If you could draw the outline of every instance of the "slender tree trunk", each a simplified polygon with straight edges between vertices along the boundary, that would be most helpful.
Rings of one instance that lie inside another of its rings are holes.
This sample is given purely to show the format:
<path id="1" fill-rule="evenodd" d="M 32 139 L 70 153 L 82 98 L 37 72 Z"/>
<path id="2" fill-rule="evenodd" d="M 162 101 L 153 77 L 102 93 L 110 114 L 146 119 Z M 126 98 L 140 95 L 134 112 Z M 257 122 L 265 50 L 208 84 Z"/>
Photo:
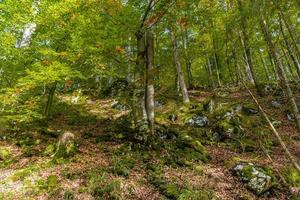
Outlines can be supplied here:
<path id="1" fill-rule="evenodd" d="M 213 78 L 213 75 L 211 66 L 212 66 L 209 57 L 207 61 L 208 74 L 209 76 L 208 77 L 211 84 L 212 89 L 215 89 L 216 86 Z"/>
<path id="2" fill-rule="evenodd" d="M 184 103 L 188 103 L 190 102 L 187 88 L 184 80 L 184 76 L 183 75 L 181 66 L 178 53 L 177 40 L 174 32 L 170 30 L 171 38 L 172 38 L 173 48 L 173 56 L 176 69 L 177 73 L 177 75 L 179 83 L 183 98 Z"/>
<path id="3" fill-rule="evenodd" d="M 154 116 L 155 118 L 154 111 L 154 62 L 154 36 L 152 32 L 148 31 L 146 34 L 146 93 L 145 97 L 146 105 L 146 109 L 148 122 L 150 133 L 150 140 L 154 139 Z M 150 142 L 151 145 L 151 141 L 148 142 Z"/>
<path id="4" fill-rule="evenodd" d="M 48 120 L 49 116 L 49 114 L 51 107 L 53 103 L 53 100 L 55 92 L 57 85 L 56 81 L 51 87 L 49 91 L 48 97 L 46 105 L 44 112 L 44 115 L 47 120 Z"/>
<path id="5" fill-rule="evenodd" d="M 249 39 L 246 28 L 247 19 L 243 13 L 243 5 L 241 0 L 238 0 L 238 5 L 241 17 L 241 22 L 240 20 L 241 26 L 241 33 L 242 31 L 241 41 L 244 48 L 245 54 L 245 59 L 249 68 L 250 72 L 252 77 L 251 82 L 254 83 L 255 86 L 258 91 L 258 82 L 254 72 L 254 68 L 251 55 L 251 51 L 250 46 Z"/>
<path id="6" fill-rule="evenodd" d="M 272 36 L 271 35 L 267 24 L 263 16 L 264 15 L 261 15 L 259 21 L 264 34 L 265 39 L 271 54 L 273 58 L 275 63 L 274 63 L 278 71 L 279 76 L 281 84 L 285 90 L 289 101 L 292 108 L 293 114 L 294 114 L 297 127 L 298 131 L 300 131 L 300 115 L 294 96 L 293 98 L 293 93 L 290 87 L 288 78 L 287 77 L 283 67 L 282 63 L 279 58 L 279 52 L 277 48 L 274 44 L 272 40 Z"/>
<path id="7" fill-rule="evenodd" d="M 193 77 L 191 69 L 192 63 L 190 57 L 188 53 L 189 43 L 188 31 L 185 28 L 184 32 L 184 36 L 183 41 L 184 46 L 185 62 L 186 66 L 187 78 L 188 88 L 192 88 L 193 86 Z"/>
<path id="8" fill-rule="evenodd" d="M 134 35 L 136 35 L 137 47 L 137 51 L 136 68 L 134 72 L 135 75 L 137 80 L 135 84 L 133 99 L 133 112 L 135 124 L 136 124 L 141 115 L 143 119 L 147 119 L 147 115 L 145 113 L 146 108 L 145 107 L 145 100 L 144 95 L 140 95 L 139 92 L 139 88 L 142 88 L 144 84 L 142 80 L 144 80 L 145 58 L 145 33 L 139 31 Z"/>
<path id="9" fill-rule="evenodd" d="M 240 85 L 241 81 L 243 81 L 243 77 L 241 71 L 241 69 L 239 63 L 237 59 L 236 53 L 237 52 L 233 51 L 233 57 L 236 70 L 237 80 L 237 85 Z"/>
<path id="10" fill-rule="evenodd" d="M 263 65 L 264 70 L 268 81 L 271 81 L 271 78 L 268 67 L 266 63 L 265 59 L 262 54 L 261 50 L 259 48 L 259 53 L 261 61 Z"/>
<path id="11" fill-rule="evenodd" d="M 216 71 L 217 79 L 218 87 L 221 87 L 222 85 L 220 77 L 219 68 L 219 62 L 218 57 L 216 53 L 214 53 L 214 59 Z"/>

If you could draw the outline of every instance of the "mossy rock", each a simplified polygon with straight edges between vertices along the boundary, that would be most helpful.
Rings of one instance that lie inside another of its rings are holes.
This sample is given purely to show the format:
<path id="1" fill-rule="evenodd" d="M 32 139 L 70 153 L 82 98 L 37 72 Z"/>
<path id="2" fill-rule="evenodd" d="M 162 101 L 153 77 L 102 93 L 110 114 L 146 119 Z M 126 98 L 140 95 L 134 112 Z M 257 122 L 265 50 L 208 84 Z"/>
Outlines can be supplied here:
<path id="1" fill-rule="evenodd" d="M 234 174 L 238 176 L 246 185 L 248 189 L 255 193 L 257 195 L 261 195 L 266 192 L 271 190 L 277 183 L 277 181 L 271 169 L 269 168 L 263 168 L 255 165 L 251 163 L 238 163 L 233 169 Z"/>
<path id="2" fill-rule="evenodd" d="M 258 107 L 256 105 L 249 103 L 245 104 L 242 106 L 242 112 L 247 115 L 255 115 L 259 113 Z"/>
<path id="3" fill-rule="evenodd" d="M 225 113 L 231 113 L 232 111 L 231 105 L 227 103 L 222 103 L 217 105 L 215 111 L 214 109 L 213 115 L 217 118 L 221 118 L 225 115 L 227 114 Z"/>
<path id="4" fill-rule="evenodd" d="M 6 161 L 10 159 L 12 155 L 11 154 L 10 148 L 9 150 L 7 147 L 0 147 L 0 159 L 4 161 Z"/>
<path id="5" fill-rule="evenodd" d="M 55 158 L 70 158 L 70 157 L 75 155 L 78 149 L 75 142 L 71 141 L 73 142 L 70 142 L 64 145 L 59 145 L 58 149 L 55 155 Z"/>

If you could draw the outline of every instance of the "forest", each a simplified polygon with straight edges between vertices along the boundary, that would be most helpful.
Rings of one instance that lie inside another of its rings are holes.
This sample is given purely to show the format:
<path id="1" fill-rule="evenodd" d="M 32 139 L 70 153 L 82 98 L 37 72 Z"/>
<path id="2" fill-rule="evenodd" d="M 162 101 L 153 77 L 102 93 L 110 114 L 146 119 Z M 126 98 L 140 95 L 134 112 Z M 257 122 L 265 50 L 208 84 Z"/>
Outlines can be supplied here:
<path id="1" fill-rule="evenodd" d="M 300 200 L 300 0 L 0 0 L 0 200 L 196 200 Z"/>

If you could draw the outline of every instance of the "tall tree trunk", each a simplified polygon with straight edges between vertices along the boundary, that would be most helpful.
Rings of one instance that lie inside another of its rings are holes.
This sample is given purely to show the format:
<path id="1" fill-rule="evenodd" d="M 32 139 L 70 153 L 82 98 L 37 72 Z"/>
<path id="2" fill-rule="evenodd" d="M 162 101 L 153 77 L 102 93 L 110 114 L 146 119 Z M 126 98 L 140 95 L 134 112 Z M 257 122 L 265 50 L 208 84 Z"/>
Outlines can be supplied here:
<path id="1" fill-rule="evenodd" d="M 219 66 L 220 66 L 219 63 L 218 57 L 216 51 L 214 54 L 214 59 L 216 71 L 217 79 L 218 87 L 221 87 L 222 85 L 220 77 Z"/>
<path id="2" fill-rule="evenodd" d="M 268 81 L 271 81 L 271 78 L 268 67 L 266 63 L 265 58 L 264 58 L 262 53 L 260 49 L 258 50 L 259 52 L 260 58 L 263 65 L 264 70 Z"/>
<path id="3" fill-rule="evenodd" d="M 133 112 L 135 124 L 140 117 L 141 115 L 143 119 L 147 119 L 147 116 L 145 110 L 146 110 L 145 105 L 145 101 L 144 96 L 146 95 L 140 95 L 139 93 L 139 89 L 143 87 L 144 83 L 145 82 L 141 82 L 144 80 L 145 58 L 145 33 L 140 31 L 139 31 L 134 35 L 136 35 L 137 47 L 137 51 L 136 68 L 134 72 L 136 81 L 134 90 L 133 101 Z"/>
<path id="4" fill-rule="evenodd" d="M 189 45 L 189 41 L 188 32 L 186 28 L 184 31 L 184 35 L 183 42 L 184 46 L 185 62 L 186 66 L 187 78 L 188 88 L 189 88 L 193 87 L 193 78 L 191 68 L 192 64 L 188 51 Z"/>
<path id="5" fill-rule="evenodd" d="M 56 81 L 51 87 L 50 87 L 47 101 L 46 106 L 44 111 L 44 115 L 47 120 L 48 120 L 51 107 L 53 103 L 53 100 L 55 92 L 57 85 Z"/>
<path id="6" fill-rule="evenodd" d="M 208 77 L 211 84 L 212 89 L 215 89 L 216 85 L 215 87 L 215 84 L 212 71 L 212 67 L 210 66 L 212 66 L 209 57 L 207 60 L 207 64 L 208 72 L 209 76 Z"/>
<path id="7" fill-rule="evenodd" d="M 241 23 L 241 33 L 242 31 L 241 41 L 244 48 L 245 54 L 245 59 L 249 68 L 252 78 L 251 82 L 255 85 L 255 86 L 258 91 L 258 82 L 254 72 L 254 68 L 251 55 L 251 51 L 250 47 L 249 38 L 247 33 L 247 29 L 246 22 L 247 24 L 247 19 L 243 13 L 244 8 L 241 0 L 238 0 L 238 7 L 240 12 L 241 18 L 240 25 Z"/>
<path id="8" fill-rule="evenodd" d="M 185 83 L 179 58 L 178 52 L 177 39 L 175 33 L 171 30 L 170 29 L 171 39 L 172 37 L 173 49 L 173 56 L 176 69 L 177 73 L 177 75 L 181 91 L 183 97 L 183 101 L 184 103 L 188 103 L 190 102 L 187 88 Z"/>
<path id="9" fill-rule="evenodd" d="M 236 70 L 237 81 L 237 85 L 241 85 L 239 84 L 243 81 L 243 77 L 241 71 L 240 65 L 237 58 L 235 50 L 233 50 L 233 54 L 232 52 L 233 57 Z"/>
<path id="10" fill-rule="evenodd" d="M 154 37 L 153 32 L 150 31 L 146 32 L 146 96 L 145 94 L 146 109 L 148 122 L 150 133 L 150 145 L 154 135 L 154 116 L 155 118 L 154 111 Z"/>
<path id="11" fill-rule="evenodd" d="M 293 98 L 293 93 L 290 87 L 288 79 L 281 61 L 279 58 L 279 52 L 272 40 L 272 37 L 269 30 L 267 23 L 264 18 L 264 17 L 260 12 L 260 16 L 259 21 L 267 44 L 275 63 L 274 63 L 278 71 L 279 76 L 282 87 L 285 88 L 285 91 L 291 106 L 295 119 L 298 131 L 300 131 L 300 114 L 294 96 Z"/>

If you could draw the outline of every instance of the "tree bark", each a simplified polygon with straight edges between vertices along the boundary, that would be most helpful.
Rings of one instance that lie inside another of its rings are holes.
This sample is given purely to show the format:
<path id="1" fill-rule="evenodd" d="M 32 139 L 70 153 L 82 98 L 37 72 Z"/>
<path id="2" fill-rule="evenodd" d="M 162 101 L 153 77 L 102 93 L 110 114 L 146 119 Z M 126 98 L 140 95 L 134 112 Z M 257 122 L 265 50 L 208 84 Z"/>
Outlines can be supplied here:
<path id="1" fill-rule="evenodd" d="M 207 61 L 208 75 L 209 81 L 212 88 L 213 89 L 215 89 L 216 86 L 213 78 L 213 75 L 211 66 L 212 66 L 209 58 L 208 57 Z"/>
<path id="2" fill-rule="evenodd" d="M 145 96 L 147 117 L 150 133 L 150 140 L 152 140 L 154 136 L 154 122 L 155 118 L 154 109 L 154 36 L 152 32 L 147 30 L 146 35 L 146 94 Z M 151 145 L 151 141 L 149 141 L 150 143 Z"/>
<path id="3" fill-rule="evenodd" d="M 53 103 L 53 100 L 55 92 L 57 85 L 56 81 L 50 88 L 47 101 L 46 106 L 44 112 L 44 116 L 46 119 L 47 121 L 49 117 L 49 114 L 51 107 Z"/>
<path id="4" fill-rule="evenodd" d="M 268 81 L 271 81 L 271 78 L 268 67 L 266 63 L 265 59 L 262 54 L 261 50 L 259 48 L 258 52 L 259 51 L 260 58 L 263 65 L 264 70 Z"/>
<path id="5" fill-rule="evenodd" d="M 187 88 L 185 82 L 184 77 L 182 71 L 181 64 L 179 58 L 178 52 L 177 39 L 175 34 L 171 29 L 170 32 L 173 45 L 173 57 L 175 65 L 175 66 L 177 72 L 177 76 L 179 83 L 181 91 L 183 97 L 183 101 L 184 103 L 188 103 L 190 102 Z"/>
<path id="6" fill-rule="evenodd" d="M 184 46 L 185 62 L 186 66 L 187 78 L 188 88 L 192 88 L 193 86 L 193 77 L 191 69 L 192 63 L 190 57 L 188 53 L 189 41 L 188 32 L 185 28 L 184 32 L 184 36 L 183 41 Z"/>

